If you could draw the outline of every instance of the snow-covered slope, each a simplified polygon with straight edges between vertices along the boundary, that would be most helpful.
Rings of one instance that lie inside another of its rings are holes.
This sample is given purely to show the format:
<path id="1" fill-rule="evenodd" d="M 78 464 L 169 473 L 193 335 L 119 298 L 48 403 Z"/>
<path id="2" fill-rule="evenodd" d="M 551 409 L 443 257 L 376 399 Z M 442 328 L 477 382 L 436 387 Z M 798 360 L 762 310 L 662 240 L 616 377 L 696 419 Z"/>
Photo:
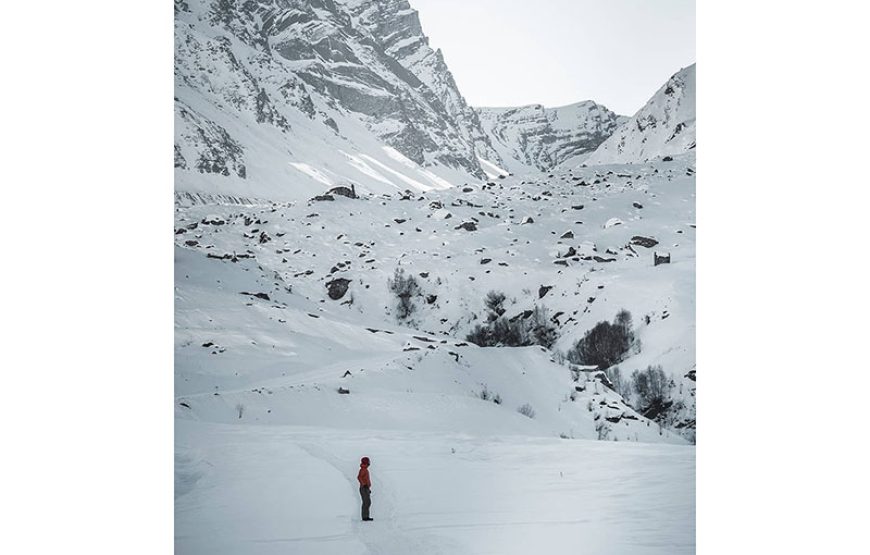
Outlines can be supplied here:
<path id="1" fill-rule="evenodd" d="M 384 2 L 284 0 L 253 0 L 239 4 L 213 0 L 176 0 L 175 5 L 175 153 L 176 191 L 288 200 L 306 198 L 336 185 L 355 183 L 363 191 L 428 190 L 485 178 L 475 153 L 485 139 L 472 110 L 466 106 L 440 56 L 428 49 L 415 12 L 403 1 Z M 412 42 L 419 43 L 415 50 L 408 48 Z"/>
<path id="2" fill-rule="evenodd" d="M 317 201 L 177 204 L 175 245 L 176 549 L 184 553 L 462 553 L 574 553 L 578 540 L 602 554 L 694 552 L 694 438 L 695 386 L 694 315 L 694 161 L 691 154 L 670 162 L 594 167 L 510 177 L 468 187 Z M 598 322 L 610 320 L 622 308 L 630 310 L 639 344 L 619 365 L 622 375 L 660 364 L 668 376 L 666 406 L 652 413 L 637 399 L 620 395 L 600 371 L 568 364 L 559 356 Z M 522 320 L 540 306 L 558 334 L 550 350 L 540 347 L 477 347 L 464 336 L 486 318 L 485 295 L 494 289 L 505 293 L 504 316 Z M 356 460 L 364 454 L 373 458 L 374 523 L 358 523 L 354 482 Z M 398 300 L 387 284 L 398 267 L 417 280 L 420 288 L 410 294 L 411 317 L 399 320 Z M 521 471 L 523 478 L 506 491 L 504 484 Z M 654 265 L 655 253 L 669 256 L 669 263 Z"/>
<path id="3" fill-rule="evenodd" d="M 695 148 L 696 140 L 695 79 L 697 65 L 693 64 L 673 75 L 634 116 L 598 147 L 596 151 L 585 161 L 589 164 L 603 164 L 641 162 L 669 155 L 678 155 Z"/>
<path id="4" fill-rule="evenodd" d="M 249 416 L 260 422 L 303 423 L 314 422 L 349 428 L 364 423 L 381 427 L 491 431 L 598 438 L 597 417 L 637 416 L 639 408 L 596 382 L 596 373 L 577 374 L 549 359 L 566 350 L 598 321 L 611 321 L 621 308 L 631 311 L 642 347 L 620 365 L 623 376 L 659 363 L 673 380 L 672 398 L 677 404 L 662 424 L 692 439 L 694 422 L 694 172 L 691 160 L 658 164 L 579 169 L 554 176 L 511 177 L 485 185 L 417 194 L 367 196 L 316 202 L 177 206 L 176 389 L 190 413 L 209 420 L 230 421 L 237 402 L 247 406 Z M 536 306 L 546 308 L 559 336 L 551 352 L 538 348 L 478 348 L 464 338 L 485 317 L 484 296 L 493 289 L 506 294 L 505 317 L 526 319 Z M 416 309 L 408 320 L 397 319 L 396 298 L 386 284 L 397 268 L 406 269 L 420 284 L 410 300 Z M 671 437 L 669 432 L 650 431 L 642 418 L 618 424 L 626 439 L 652 441 Z M 503 399 L 504 405 L 482 402 L 476 397 L 486 388 Z M 518 415 L 516 409 L 529 402 L 539 415 L 533 421 Z M 671 254 L 671 263 L 653 266 L 653 251 Z M 335 394 L 340 386 L 352 389 L 350 398 Z"/>
<path id="5" fill-rule="evenodd" d="M 580 163 L 616 130 L 627 118 L 617 115 L 603 106 L 590 100 L 556 108 L 546 108 L 539 104 L 510 108 L 477 108 L 483 128 L 500 158 L 502 167 L 514 173 L 523 173 L 536 170 L 548 171 L 566 162 Z M 486 158 L 485 154 L 481 152 L 481 157 Z"/>

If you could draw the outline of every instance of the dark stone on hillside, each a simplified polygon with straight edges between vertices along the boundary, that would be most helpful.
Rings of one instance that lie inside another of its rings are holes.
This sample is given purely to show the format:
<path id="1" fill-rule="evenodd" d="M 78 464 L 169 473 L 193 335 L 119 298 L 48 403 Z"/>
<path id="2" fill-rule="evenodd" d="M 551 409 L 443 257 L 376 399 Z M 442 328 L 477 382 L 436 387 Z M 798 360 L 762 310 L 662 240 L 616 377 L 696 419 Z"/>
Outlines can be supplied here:
<path id="1" fill-rule="evenodd" d="M 570 231 L 567 231 L 560 236 L 560 239 L 572 239 L 575 237 L 574 236 L 573 232 L 569 230 Z"/>
<path id="2" fill-rule="evenodd" d="M 355 186 L 353 185 L 349 188 L 345 186 L 338 186 L 331 189 L 325 194 L 329 195 L 338 195 L 353 199 L 357 198 L 355 191 Z"/>
<path id="3" fill-rule="evenodd" d="M 175 233 L 176 235 L 183 234 L 187 232 L 187 230 L 183 228 L 178 228 Z"/>
<path id="4" fill-rule="evenodd" d="M 637 209 L 642 209 L 643 207 L 643 205 L 641 203 L 637 202 L 633 202 L 633 207 Z"/>
<path id="5" fill-rule="evenodd" d="M 473 192 L 473 188 L 471 187 L 463 187 L 462 192 L 464 193 L 468 193 Z"/>
<path id="6" fill-rule="evenodd" d="M 538 295 L 539 293 L 539 299 L 544 297 L 553 287 L 554 286 L 547 286 L 541 285 L 539 288 Z"/>
<path id="7" fill-rule="evenodd" d="M 198 241 L 194 240 L 188 240 L 183 243 L 187 246 L 192 247 L 194 247 L 198 245 Z"/>
<path id="8" fill-rule="evenodd" d="M 558 265 L 562 265 L 567 267 L 569 265 L 567 261 L 565 260 L 556 260 L 552 262 Z"/>
<path id="9" fill-rule="evenodd" d="M 419 276 L 423 278 L 428 278 L 429 274 L 428 272 L 421 272 L 420 271 Z"/>
<path id="10" fill-rule="evenodd" d="M 337 391 L 338 391 L 339 394 L 349 394 L 350 392 L 350 390 L 343 387 L 339 387 Z"/>
<path id="11" fill-rule="evenodd" d="M 326 283 L 329 299 L 336 300 L 343 298 L 347 291 L 349 286 L 350 280 L 343 278 L 337 278 Z"/>
<path id="12" fill-rule="evenodd" d="M 593 377 L 593 379 L 597 380 L 608 388 L 613 389 L 614 387 L 612 383 L 604 372 L 597 372 Z"/>
<path id="13" fill-rule="evenodd" d="M 261 232 L 259 238 L 259 243 L 262 244 L 271 241 L 271 237 L 265 232 Z"/>
<path id="14" fill-rule="evenodd" d="M 696 381 L 696 370 L 693 369 L 688 372 L 684 377 L 685 377 L 693 381 L 693 382 Z"/>
<path id="15" fill-rule="evenodd" d="M 217 218 L 213 218 L 209 220 L 204 218 L 201 222 L 203 224 L 219 226 L 217 225 L 223 225 L 226 223 L 224 220 Z"/>
<path id="16" fill-rule="evenodd" d="M 319 195 L 315 196 L 310 199 L 312 201 L 333 201 L 335 200 L 334 196 L 327 194 L 322 194 L 324 195 Z"/>
<path id="17" fill-rule="evenodd" d="M 652 238 L 643 236 L 636 235 L 632 237 L 630 242 L 632 245 L 636 245 L 641 246 L 646 248 L 650 248 L 658 244 L 658 241 Z"/>
<path id="18" fill-rule="evenodd" d="M 245 295 L 250 296 L 264 300 L 270 301 L 271 300 L 268 294 L 262 292 L 258 293 L 241 292 L 241 294 Z"/>
<path id="19" fill-rule="evenodd" d="M 601 263 L 605 263 L 612 262 L 616 260 L 615 258 L 607 258 L 596 255 L 592 257 L 594 261 Z"/>
<path id="20" fill-rule="evenodd" d="M 352 375 L 351 371 L 347 370 L 342 376 L 342 378 L 352 377 Z"/>
<path id="21" fill-rule="evenodd" d="M 209 342 L 204 343 L 203 342 L 202 347 L 206 348 L 211 347 L 215 345 L 213 342 L 209 341 Z"/>
<path id="22" fill-rule="evenodd" d="M 642 416 L 651 420 L 653 420 L 667 411 L 673 405 L 673 401 L 657 401 L 653 403 L 642 412 Z"/>
<path id="23" fill-rule="evenodd" d="M 657 266 L 661 264 L 669 264 L 671 261 L 671 257 L 669 253 L 660 255 L 660 254 L 654 251 L 654 266 Z"/>
<path id="24" fill-rule="evenodd" d="M 253 258 L 253 256 L 249 254 L 241 254 L 229 253 L 221 255 L 216 255 L 211 253 L 207 253 L 207 258 L 217 259 L 224 260 L 230 260 L 235 263 L 241 258 Z"/>
<path id="25" fill-rule="evenodd" d="M 463 229 L 470 232 L 478 230 L 475 222 L 467 221 L 462 223 L 455 227 L 455 229 Z"/>
<path id="26" fill-rule="evenodd" d="M 570 246 L 568 250 L 563 256 L 563 258 L 568 258 L 572 257 L 576 255 L 576 249 L 572 246 Z"/>
<path id="27" fill-rule="evenodd" d="M 668 162 L 673 161 L 673 157 L 671 156 L 666 156 L 662 158 L 663 163 L 664 162 Z"/>
<path id="28" fill-rule="evenodd" d="M 426 299 L 427 304 L 431 304 L 430 305 L 435 303 L 437 299 L 437 295 L 431 294 L 427 296 Z"/>
<path id="29" fill-rule="evenodd" d="M 403 222 L 407 221 L 406 219 L 396 218 L 394 220 L 395 223 L 400 224 L 405 223 Z"/>
<path id="30" fill-rule="evenodd" d="M 608 422 L 614 423 L 618 423 L 623 417 L 621 414 L 617 416 L 609 416 L 605 418 Z"/>
<path id="31" fill-rule="evenodd" d="M 525 216 L 520 223 L 523 224 L 530 224 L 534 223 L 534 219 L 532 217 L 528 216 Z"/>
<path id="32" fill-rule="evenodd" d="M 483 265 L 490 263 L 493 260 L 490 258 L 484 258 L 480 260 L 480 264 Z"/>
<path id="33" fill-rule="evenodd" d="M 584 205 L 575 205 L 571 207 L 573 208 L 571 209 L 578 210 L 582 210 L 584 207 Z"/>

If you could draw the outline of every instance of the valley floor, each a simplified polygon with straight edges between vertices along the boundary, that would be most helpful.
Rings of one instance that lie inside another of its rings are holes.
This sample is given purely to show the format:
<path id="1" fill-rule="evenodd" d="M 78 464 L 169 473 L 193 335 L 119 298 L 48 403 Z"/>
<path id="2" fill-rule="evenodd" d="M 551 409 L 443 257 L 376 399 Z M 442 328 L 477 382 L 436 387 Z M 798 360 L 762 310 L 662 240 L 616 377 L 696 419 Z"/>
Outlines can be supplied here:
<path id="1" fill-rule="evenodd" d="M 517 435 L 485 437 L 445 433 L 337 429 L 320 427 L 221 424 L 180 419 L 176 421 L 176 490 L 175 541 L 177 554 L 249 554 L 296 553 L 309 555 L 418 554 L 612 554 L 695 553 L 695 451 L 693 446 L 549 438 Z M 360 456 L 372 458 L 372 522 L 360 522 L 356 475 Z"/>

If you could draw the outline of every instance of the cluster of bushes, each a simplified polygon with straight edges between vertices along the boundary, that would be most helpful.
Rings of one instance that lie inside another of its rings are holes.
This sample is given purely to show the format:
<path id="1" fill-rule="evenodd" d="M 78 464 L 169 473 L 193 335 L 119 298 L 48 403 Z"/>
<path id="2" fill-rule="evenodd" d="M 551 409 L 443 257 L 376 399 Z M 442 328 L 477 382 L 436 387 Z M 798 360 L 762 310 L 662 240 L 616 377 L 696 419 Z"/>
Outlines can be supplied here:
<path id="1" fill-rule="evenodd" d="M 569 361 L 576 364 L 597 366 L 600 370 L 606 369 L 622 361 L 628 353 L 639 348 L 639 344 L 632 329 L 632 318 L 630 312 L 623 309 L 616 316 L 613 323 L 602 321 L 586 332 L 566 354 Z"/>
<path id="2" fill-rule="evenodd" d="M 650 365 L 644 370 L 634 370 L 628 379 L 623 377 L 619 368 L 615 366 L 610 368 L 606 372 L 608 378 L 613 385 L 613 389 L 636 408 L 643 412 L 647 411 L 650 407 L 664 406 L 670 395 L 670 391 L 674 386 L 673 382 L 669 380 L 660 365 Z"/>
<path id="3" fill-rule="evenodd" d="M 396 268 L 393 277 L 388 279 L 388 288 L 397 297 L 397 317 L 400 321 L 405 320 L 417 309 L 413 299 L 420 294 L 421 290 L 419 284 L 413 275 L 406 275 L 405 271 L 401 268 Z"/>
<path id="4" fill-rule="evenodd" d="M 504 316 L 505 310 L 504 306 L 505 296 L 502 292 L 490 291 L 484 301 L 487 311 L 487 320 L 485 324 L 479 324 L 467 335 L 466 340 L 481 346 L 521 346 L 540 345 L 548 349 L 552 347 L 558 337 L 556 327 L 550 318 L 546 308 L 537 306 L 527 314 L 518 315 L 510 319 Z"/>
<path id="5" fill-rule="evenodd" d="M 644 410 L 656 405 L 661 405 L 666 401 L 672 384 L 667 378 L 660 365 L 652 366 L 643 371 L 635 370 L 631 376 L 631 382 L 633 390 L 637 396 L 636 402 L 638 407 Z"/>

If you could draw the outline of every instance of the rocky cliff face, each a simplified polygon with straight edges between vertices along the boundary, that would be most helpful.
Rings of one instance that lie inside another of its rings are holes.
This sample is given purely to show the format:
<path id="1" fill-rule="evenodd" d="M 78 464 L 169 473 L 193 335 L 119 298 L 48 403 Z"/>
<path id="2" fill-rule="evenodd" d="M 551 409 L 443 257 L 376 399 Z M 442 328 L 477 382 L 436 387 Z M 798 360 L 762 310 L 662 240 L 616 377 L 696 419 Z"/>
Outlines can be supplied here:
<path id="1" fill-rule="evenodd" d="M 516 172 L 527 168 L 548 171 L 564 163 L 580 163 L 615 131 L 627 118 L 619 116 L 603 106 L 591 101 L 586 101 L 556 108 L 546 108 L 538 104 L 512 108 L 477 108 L 483 127 L 506 169 Z"/>
<path id="2" fill-rule="evenodd" d="M 669 155 L 678 155 L 694 149 L 696 145 L 695 124 L 696 120 L 695 99 L 695 63 L 673 75 L 632 118 L 597 149 L 586 162 L 592 164 L 624 163 L 641 162 Z"/>
<path id="3" fill-rule="evenodd" d="M 255 179 L 258 184 L 269 181 L 268 193 L 273 196 L 276 188 L 300 186 L 306 190 L 353 180 L 370 189 L 432 188 L 485 177 L 476 156 L 475 144 L 494 157 L 473 110 L 467 106 L 441 56 L 429 47 L 416 13 L 405 0 L 185 0 L 175 0 L 176 56 L 176 131 L 175 164 L 182 189 L 186 183 L 197 189 L 198 174 L 214 174 L 238 181 Z M 360 159 L 358 152 L 367 153 L 376 160 Z M 316 141 L 319 152 L 306 155 Z M 262 188 L 248 180 L 246 189 Z M 336 160 L 325 155 L 324 150 L 339 155 Z"/>
<path id="4" fill-rule="evenodd" d="M 441 52 L 430 47 L 428 37 L 423 33 L 418 12 L 412 9 L 407 0 L 339 0 L 348 8 L 357 24 L 371 32 L 373 37 L 379 37 L 385 52 L 396 60 L 430 89 L 448 115 L 457 125 L 460 134 L 465 141 L 473 144 L 478 155 L 492 162 L 499 163 L 500 157 L 491 144 L 489 135 L 484 132 L 477 112 L 467 104 L 460 92 Z"/>

